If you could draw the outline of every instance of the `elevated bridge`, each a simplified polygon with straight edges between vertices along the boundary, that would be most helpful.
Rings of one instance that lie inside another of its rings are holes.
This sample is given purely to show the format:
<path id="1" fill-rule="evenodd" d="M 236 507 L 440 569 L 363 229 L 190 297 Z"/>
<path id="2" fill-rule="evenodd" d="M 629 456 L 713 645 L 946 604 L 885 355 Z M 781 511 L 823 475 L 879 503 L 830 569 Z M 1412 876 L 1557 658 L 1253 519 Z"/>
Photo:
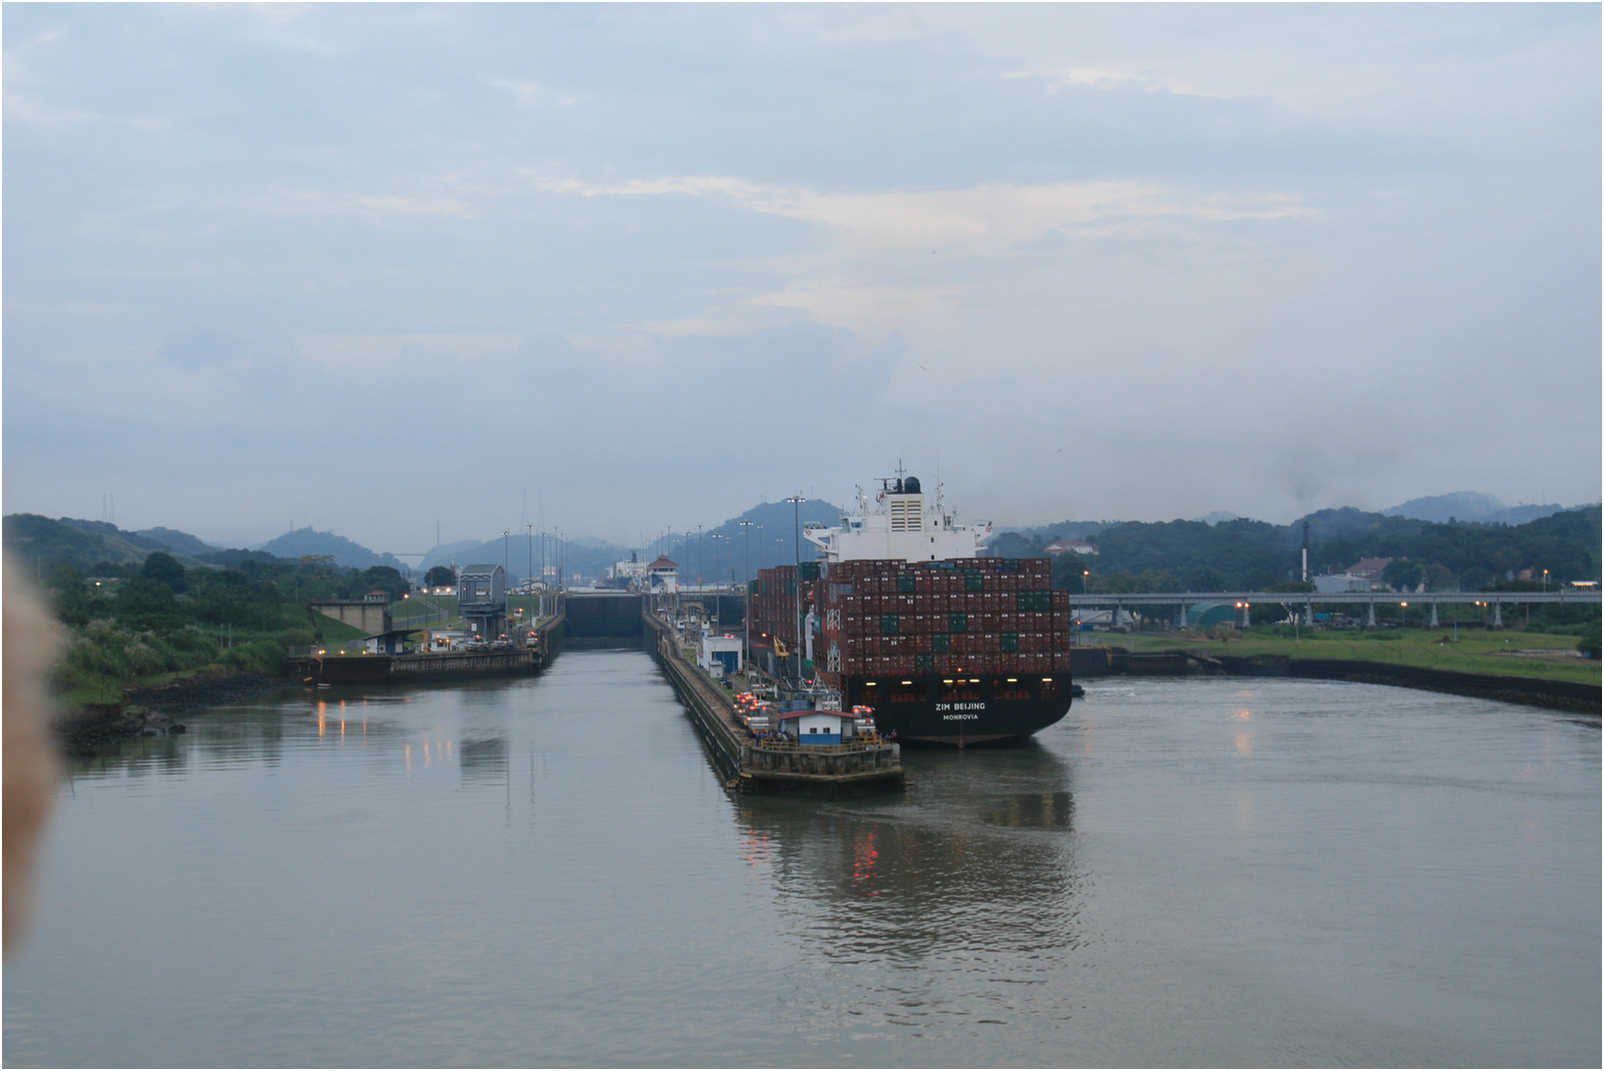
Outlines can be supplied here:
<path id="1" fill-rule="evenodd" d="M 1218 592 L 1085 593 L 1069 595 L 1071 608 L 1102 609 L 1127 609 L 1135 607 L 1175 606 L 1182 621 L 1187 606 L 1224 603 L 1246 609 L 1253 604 L 1275 604 L 1302 609 L 1305 623 L 1313 623 L 1313 606 L 1365 606 L 1368 625 L 1374 628 L 1376 606 L 1402 605 L 1424 608 L 1429 615 L 1427 627 L 1439 627 L 1438 604 L 1472 604 L 1489 608 L 1491 627 L 1503 628 L 1502 609 L 1506 606 L 1552 604 L 1601 606 L 1601 593 L 1596 591 L 1559 591 L 1423 592 L 1417 593 L 1373 592 L 1310 593 L 1298 592 L 1236 591 Z"/>

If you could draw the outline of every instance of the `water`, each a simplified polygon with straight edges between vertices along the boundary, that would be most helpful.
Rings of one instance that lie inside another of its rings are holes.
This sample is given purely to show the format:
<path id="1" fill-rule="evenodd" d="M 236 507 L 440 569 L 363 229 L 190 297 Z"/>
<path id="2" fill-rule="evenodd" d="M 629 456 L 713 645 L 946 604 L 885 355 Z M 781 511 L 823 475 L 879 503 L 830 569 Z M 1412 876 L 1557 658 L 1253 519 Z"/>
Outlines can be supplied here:
<path id="1" fill-rule="evenodd" d="M 1066 719 L 1017 751 L 910 752 L 903 794 L 836 801 L 727 795 L 672 693 L 640 652 L 567 652 L 544 677 L 477 687 L 291 697 L 192 716 L 187 736 L 136 743 L 119 757 L 75 769 L 47 835 L 31 932 L 3 973 L 6 1065 L 122 1065 L 1597 1065 L 1600 1058 L 1600 731 L 1561 714 L 1463 698 L 1347 683 L 1220 679 L 1094 681 Z"/>

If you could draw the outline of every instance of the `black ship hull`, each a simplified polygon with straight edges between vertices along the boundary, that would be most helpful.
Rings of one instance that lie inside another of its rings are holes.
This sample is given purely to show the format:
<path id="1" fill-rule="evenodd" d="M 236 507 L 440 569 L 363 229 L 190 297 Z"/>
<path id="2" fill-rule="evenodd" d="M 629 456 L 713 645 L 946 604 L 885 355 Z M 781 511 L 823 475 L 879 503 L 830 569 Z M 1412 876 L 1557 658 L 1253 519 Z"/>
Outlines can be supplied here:
<path id="1" fill-rule="evenodd" d="M 1072 685 L 1066 674 L 1061 677 L 1041 676 L 950 678 L 926 675 L 903 678 L 846 677 L 841 684 L 845 703 L 873 707 L 876 731 L 900 742 L 964 748 L 984 744 L 1018 743 L 1065 717 L 1072 703 Z"/>

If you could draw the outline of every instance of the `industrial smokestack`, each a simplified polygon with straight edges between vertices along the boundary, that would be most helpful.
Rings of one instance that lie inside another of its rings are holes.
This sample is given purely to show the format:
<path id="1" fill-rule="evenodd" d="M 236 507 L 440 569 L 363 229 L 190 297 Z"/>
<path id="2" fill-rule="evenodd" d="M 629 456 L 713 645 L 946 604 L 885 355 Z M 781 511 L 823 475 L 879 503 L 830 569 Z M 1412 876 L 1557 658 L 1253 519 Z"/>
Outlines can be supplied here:
<path id="1" fill-rule="evenodd" d="M 1308 521 L 1305 520 L 1302 525 L 1303 531 L 1303 536 L 1301 556 L 1301 578 L 1302 582 L 1307 583 L 1309 578 L 1308 571 L 1309 539 L 1308 535 L 1309 531 Z"/>

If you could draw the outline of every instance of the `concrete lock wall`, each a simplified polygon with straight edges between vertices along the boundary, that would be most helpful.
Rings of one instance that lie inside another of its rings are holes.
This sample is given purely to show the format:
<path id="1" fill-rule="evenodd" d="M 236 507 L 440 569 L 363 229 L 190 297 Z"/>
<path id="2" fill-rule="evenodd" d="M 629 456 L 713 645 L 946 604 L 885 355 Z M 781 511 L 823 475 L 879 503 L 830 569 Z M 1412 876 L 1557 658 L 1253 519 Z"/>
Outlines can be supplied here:
<path id="1" fill-rule="evenodd" d="M 366 635 L 376 635 L 391 630 L 389 604 L 351 601 L 308 603 L 308 611 L 330 617 L 362 630 Z"/>
<path id="2" fill-rule="evenodd" d="M 642 615 L 643 609 L 641 596 L 625 594 L 581 594 L 569 593 L 564 600 L 568 634 L 572 637 L 612 637 L 621 638 L 640 637 L 643 632 Z"/>

